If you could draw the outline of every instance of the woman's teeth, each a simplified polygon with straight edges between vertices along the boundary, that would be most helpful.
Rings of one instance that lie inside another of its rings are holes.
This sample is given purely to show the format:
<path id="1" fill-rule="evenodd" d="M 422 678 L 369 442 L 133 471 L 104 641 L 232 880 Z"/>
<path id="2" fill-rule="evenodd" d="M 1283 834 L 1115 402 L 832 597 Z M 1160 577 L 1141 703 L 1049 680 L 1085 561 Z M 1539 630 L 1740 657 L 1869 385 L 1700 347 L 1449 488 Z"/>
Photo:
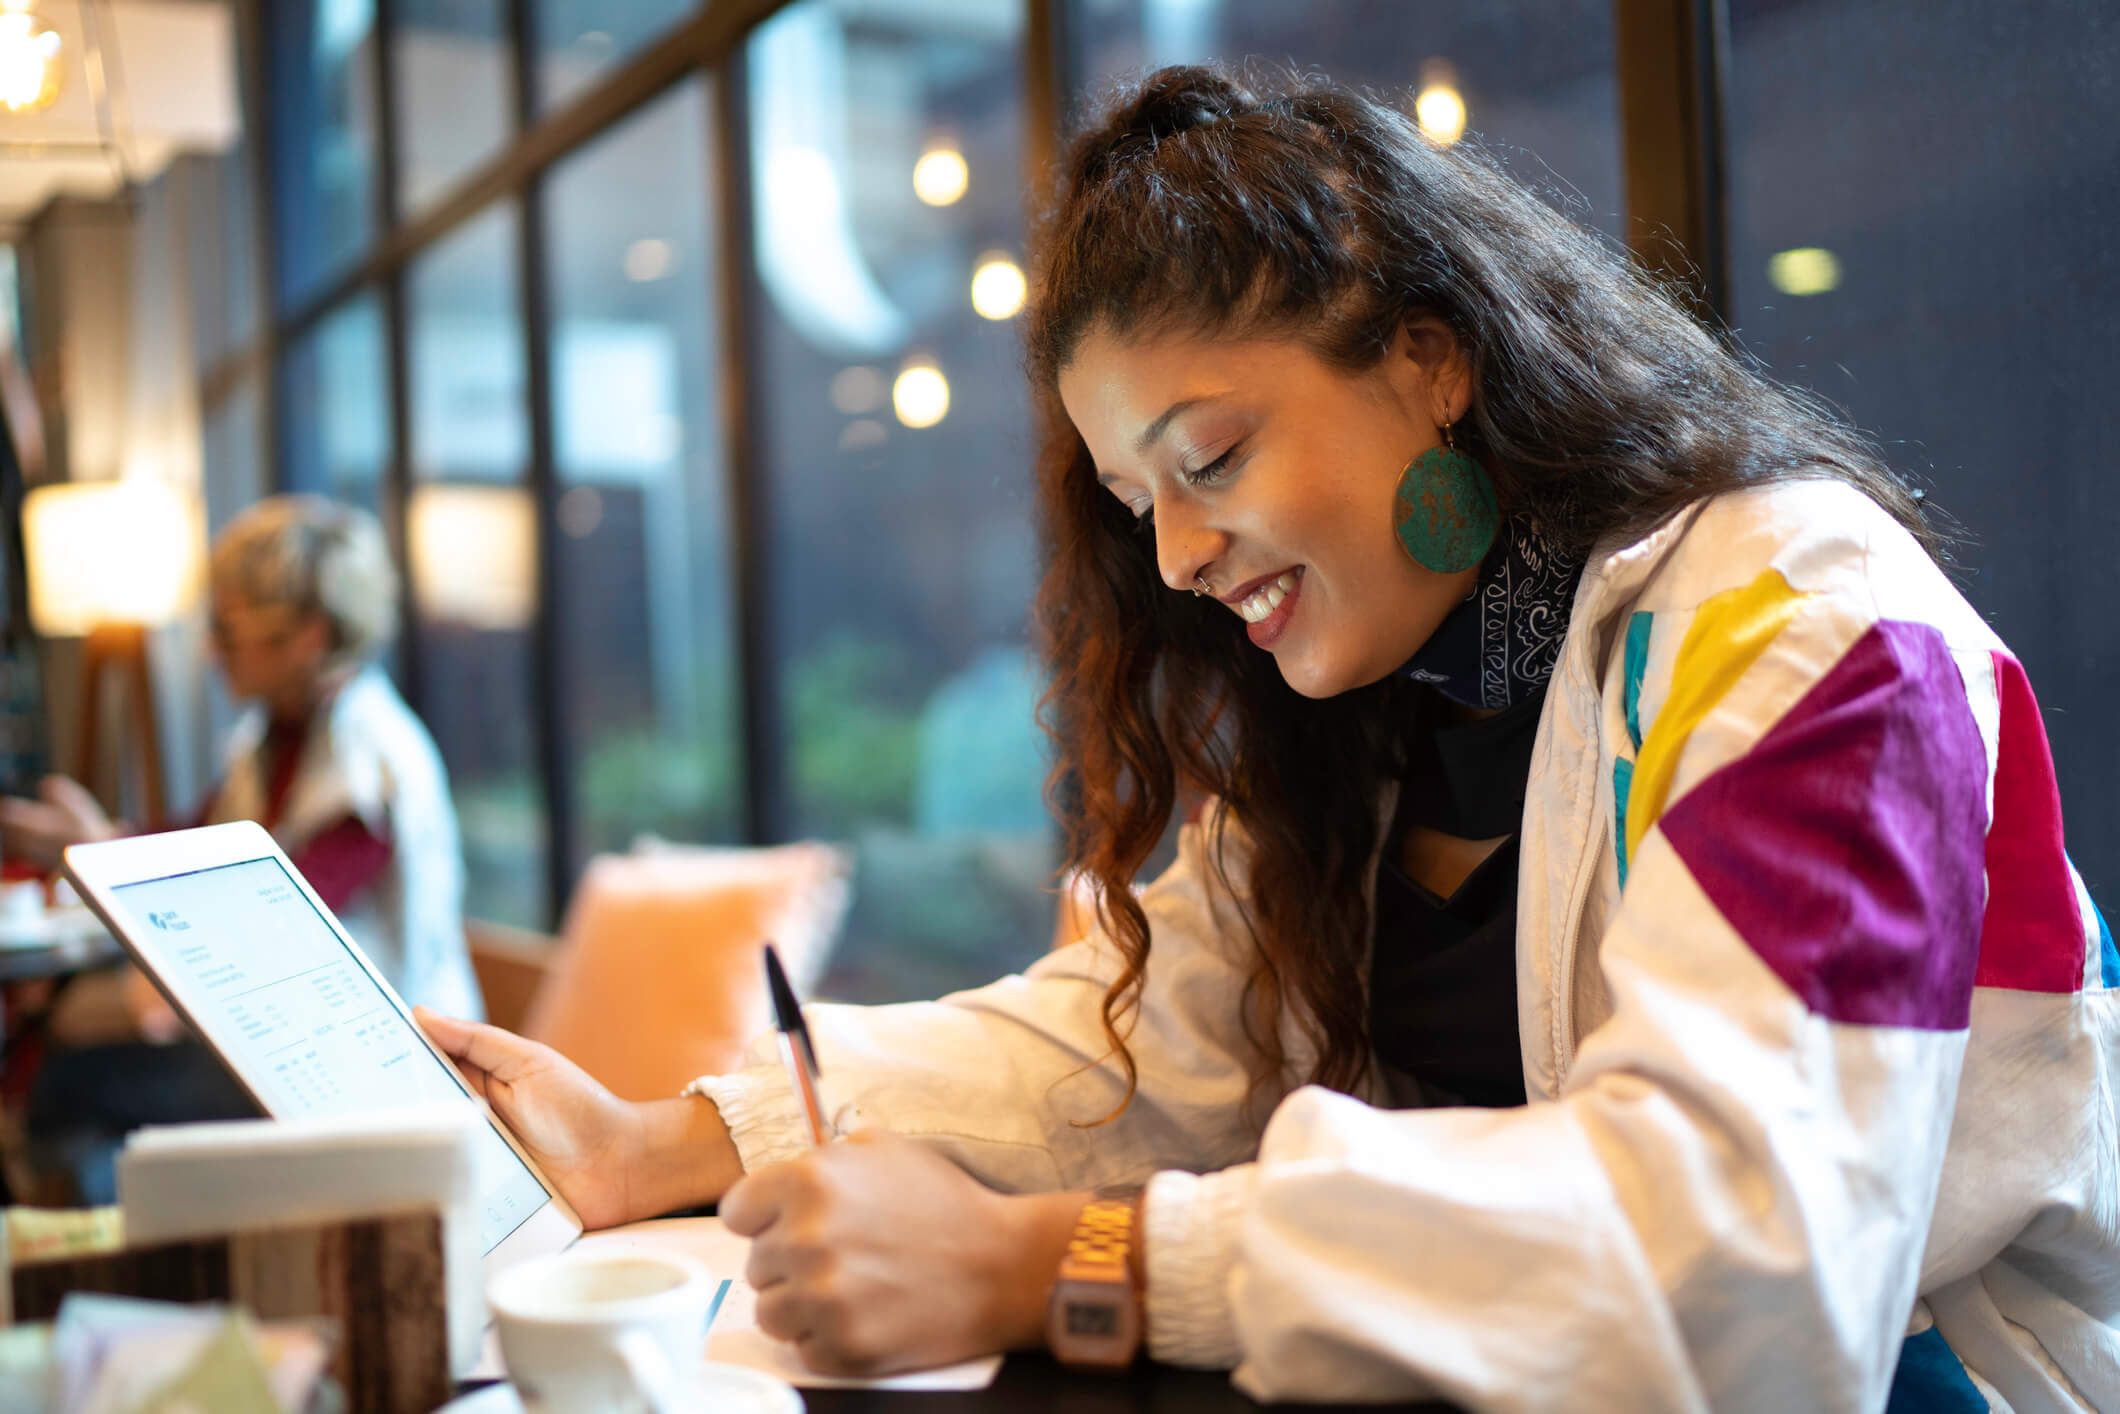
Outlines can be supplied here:
<path id="1" fill-rule="evenodd" d="M 1297 580 L 1297 571 L 1292 570 L 1285 572 L 1238 603 L 1235 607 L 1240 616 L 1249 623 L 1258 623 L 1268 618 L 1294 588 Z"/>

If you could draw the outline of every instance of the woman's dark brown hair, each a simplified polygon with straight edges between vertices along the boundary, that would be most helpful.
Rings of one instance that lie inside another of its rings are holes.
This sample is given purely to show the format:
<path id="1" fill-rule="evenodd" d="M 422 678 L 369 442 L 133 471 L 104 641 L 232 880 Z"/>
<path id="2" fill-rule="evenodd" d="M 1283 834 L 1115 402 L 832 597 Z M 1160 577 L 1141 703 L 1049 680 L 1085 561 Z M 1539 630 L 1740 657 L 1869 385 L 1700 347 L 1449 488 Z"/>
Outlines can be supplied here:
<path id="1" fill-rule="evenodd" d="M 1164 332 L 1295 339 L 1350 374 L 1371 370 L 1412 316 L 1433 314 L 1453 330 L 1473 370 L 1471 407 L 1460 437 L 1491 471 L 1504 504 L 1533 515 L 1550 540 L 1580 551 L 1609 536 L 1633 537 L 1702 496 L 1780 479 L 1827 474 L 1859 486 L 1935 548 L 1916 503 L 1864 439 L 1813 400 L 1765 380 L 1601 238 L 1571 224 L 1469 145 L 1436 146 L 1396 109 L 1310 77 L 1242 84 L 1217 68 L 1181 67 L 1155 72 L 1072 143 L 1037 244 L 1027 351 L 1045 422 L 1038 491 L 1049 560 L 1036 612 L 1051 681 L 1045 718 L 1060 747 L 1055 786 L 1068 797 L 1068 863 L 1098 885 L 1100 915 L 1127 963 L 1104 1000 L 1105 1029 L 1132 1085 L 1135 1069 L 1123 1041 L 1152 939 L 1129 887 L 1163 832 L 1182 783 L 1216 794 L 1253 842 L 1244 905 L 1255 955 L 1243 1013 L 1262 1083 L 1288 1066 L 1281 1026 L 1292 1011 L 1316 1050 L 1310 1080 L 1348 1090 L 1363 1080 L 1371 1057 L 1362 979 L 1369 927 L 1364 885 L 1378 836 L 1377 786 L 1394 767 L 1410 704 L 1392 680 L 1320 701 L 1298 695 L 1222 606 L 1167 589 L 1129 511 L 1097 484 L 1089 452 L 1059 406 L 1055 383 L 1092 327 L 1121 338 Z"/>

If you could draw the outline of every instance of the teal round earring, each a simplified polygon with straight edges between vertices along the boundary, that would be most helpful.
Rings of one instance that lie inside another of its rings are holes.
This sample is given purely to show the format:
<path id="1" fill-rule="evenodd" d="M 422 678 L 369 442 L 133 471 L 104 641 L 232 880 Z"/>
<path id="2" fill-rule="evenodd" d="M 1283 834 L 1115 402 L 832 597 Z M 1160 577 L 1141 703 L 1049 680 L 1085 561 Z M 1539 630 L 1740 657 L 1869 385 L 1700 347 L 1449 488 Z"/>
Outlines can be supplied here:
<path id="1" fill-rule="evenodd" d="M 1457 573 L 1480 565 L 1499 534 L 1500 514 L 1493 482 L 1473 457 L 1455 448 L 1448 423 L 1440 425 L 1443 444 L 1418 454 L 1401 473 L 1395 488 L 1394 523 L 1399 543 L 1416 563 L 1437 573 Z"/>

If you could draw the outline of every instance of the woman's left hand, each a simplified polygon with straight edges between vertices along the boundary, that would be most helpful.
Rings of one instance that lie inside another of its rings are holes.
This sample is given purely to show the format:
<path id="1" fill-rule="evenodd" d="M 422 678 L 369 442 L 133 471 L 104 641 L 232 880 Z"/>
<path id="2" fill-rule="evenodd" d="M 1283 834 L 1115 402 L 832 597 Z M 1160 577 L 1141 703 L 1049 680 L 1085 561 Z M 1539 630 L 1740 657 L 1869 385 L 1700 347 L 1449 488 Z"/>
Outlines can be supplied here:
<path id="1" fill-rule="evenodd" d="M 1085 1195 L 1060 1193 L 1010 1198 L 987 1189 L 928 1145 L 881 1131 L 862 1131 L 789 1162 L 764 1167 L 740 1180 L 721 1200 L 718 1213 L 731 1231 L 753 1239 L 746 1275 L 758 1293 L 757 1320 L 766 1334 L 794 1343 L 807 1366 L 826 1374 L 863 1375 L 926 1367 L 1040 1343 L 1046 1296 Z"/>

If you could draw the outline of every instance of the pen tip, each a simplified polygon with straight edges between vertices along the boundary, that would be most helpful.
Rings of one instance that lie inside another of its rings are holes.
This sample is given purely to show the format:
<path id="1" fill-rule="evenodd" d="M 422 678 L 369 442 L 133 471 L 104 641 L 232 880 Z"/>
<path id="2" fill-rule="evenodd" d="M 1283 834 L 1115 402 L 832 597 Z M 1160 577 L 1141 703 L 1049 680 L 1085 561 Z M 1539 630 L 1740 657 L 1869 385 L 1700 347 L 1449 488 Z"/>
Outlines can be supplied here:
<path id="1" fill-rule="evenodd" d="M 790 1035 L 800 1047 L 813 1073 L 821 1072 L 797 999 L 772 942 L 767 941 L 763 948 L 765 967 L 776 1029 Z"/>
<path id="2" fill-rule="evenodd" d="M 793 992 L 773 944 L 767 941 L 763 947 L 765 972 L 775 1011 L 776 1024 L 785 1030 L 791 1020 L 796 1006 Z"/>

